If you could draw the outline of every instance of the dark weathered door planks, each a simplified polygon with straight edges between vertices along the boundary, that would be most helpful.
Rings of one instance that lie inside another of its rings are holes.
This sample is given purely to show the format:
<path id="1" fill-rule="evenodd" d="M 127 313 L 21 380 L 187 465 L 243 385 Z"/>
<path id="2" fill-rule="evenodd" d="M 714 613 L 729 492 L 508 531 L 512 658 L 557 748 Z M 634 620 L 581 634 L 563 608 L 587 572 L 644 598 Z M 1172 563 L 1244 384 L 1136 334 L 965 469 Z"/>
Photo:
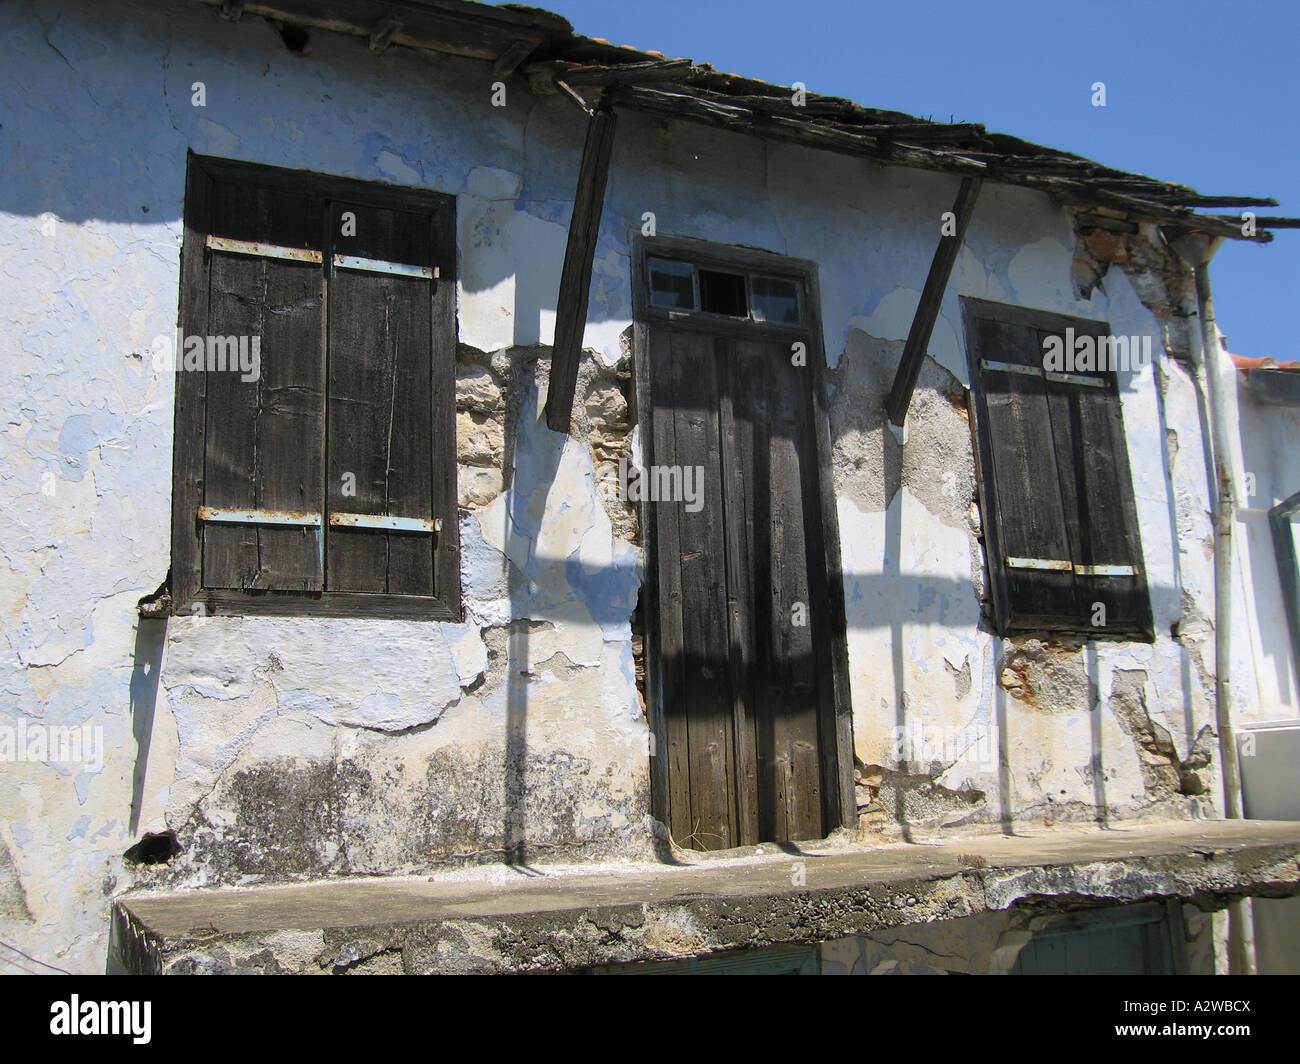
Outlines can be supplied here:
<path id="1" fill-rule="evenodd" d="M 695 512 L 685 505 L 673 506 L 680 524 L 683 595 L 683 638 L 687 668 L 686 702 L 689 728 L 693 813 L 711 848 L 735 846 L 732 727 L 728 682 L 727 594 L 725 560 L 726 531 L 721 503 L 721 471 L 718 426 L 719 415 L 718 358 L 725 348 L 725 340 L 681 332 L 674 337 L 676 456 L 678 466 L 703 472 L 703 505 Z"/>
<path id="2" fill-rule="evenodd" d="M 752 643 L 758 676 L 768 683 L 757 704 L 770 726 L 759 739 L 760 778 L 767 774 L 771 805 L 760 818 L 760 838 L 820 838 L 834 817 L 823 801 L 822 750 L 831 756 L 835 746 L 824 747 L 819 692 L 830 680 L 820 672 L 815 645 L 816 635 L 826 624 L 826 596 L 813 593 L 825 560 L 813 548 L 821 521 L 816 503 L 818 474 L 811 434 L 810 374 L 790 364 L 789 344 L 770 340 L 735 341 L 736 356 L 732 365 L 735 400 L 741 407 L 734 420 L 751 422 L 752 451 L 741 475 L 753 485 L 754 509 L 727 513 L 728 522 L 747 526 L 756 544 L 750 564 L 759 603 Z"/>
<path id="3" fill-rule="evenodd" d="M 651 734 L 656 743 L 652 764 L 657 766 L 656 778 L 667 824 L 688 826 L 691 822 L 689 740 L 683 713 L 666 711 L 664 707 L 677 707 L 684 696 L 682 621 L 682 567 L 670 561 L 681 556 L 678 521 L 661 519 L 655 509 L 646 523 L 647 536 L 654 538 L 658 568 L 651 586 L 657 593 L 649 633 L 653 646 L 649 669 L 662 696 L 652 706 Z M 674 410 L 669 401 L 657 401 L 650 407 L 652 419 L 651 439 L 658 455 L 655 461 L 672 462 L 676 457 Z M 671 333 L 658 329 L 646 337 L 652 348 L 650 358 L 656 365 L 666 365 L 672 361 Z"/>
<path id="4" fill-rule="evenodd" d="M 766 493 L 745 474 L 753 465 L 755 424 L 742 405 L 739 417 L 735 398 L 745 379 L 735 357 L 723 357 L 718 368 L 723 377 L 720 405 L 719 437 L 722 472 L 722 503 L 725 515 L 729 656 L 735 760 L 733 783 L 735 789 L 738 843 L 753 843 L 763 836 L 759 824 L 771 822 L 770 795 L 759 786 L 759 777 L 767 771 L 767 754 L 758 742 L 756 703 L 762 692 L 755 680 L 758 668 L 754 634 L 756 629 L 755 527 L 760 523 L 758 515 L 765 507 Z M 737 519 L 736 515 L 755 514 L 753 522 Z"/>
<path id="5" fill-rule="evenodd" d="M 747 329 L 736 323 L 669 322 L 653 318 L 637 325 L 639 419 L 651 429 L 644 443 L 647 465 L 703 467 L 706 505 L 695 515 L 679 504 L 647 503 L 644 526 L 654 572 L 646 596 L 652 728 L 664 746 L 651 761 L 657 808 L 678 843 L 711 849 L 763 841 L 819 838 L 843 821 L 841 741 L 847 733 L 837 712 L 839 678 L 835 655 L 842 646 L 842 598 L 828 589 L 827 537 L 822 532 L 827 503 L 820 477 L 819 401 L 814 373 L 791 362 L 791 339 L 799 338 L 821 356 L 805 331 Z M 807 618 L 807 625 L 795 624 L 796 604 Z"/>

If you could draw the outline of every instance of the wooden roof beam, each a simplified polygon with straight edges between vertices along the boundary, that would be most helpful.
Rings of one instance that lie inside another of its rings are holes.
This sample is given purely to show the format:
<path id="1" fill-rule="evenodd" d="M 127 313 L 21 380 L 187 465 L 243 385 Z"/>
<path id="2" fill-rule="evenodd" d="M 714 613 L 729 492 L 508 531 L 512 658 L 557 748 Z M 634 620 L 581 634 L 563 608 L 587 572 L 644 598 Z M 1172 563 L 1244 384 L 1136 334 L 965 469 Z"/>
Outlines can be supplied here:
<path id="1" fill-rule="evenodd" d="M 985 175 L 988 169 L 985 164 L 959 151 L 942 151 L 897 144 L 881 144 L 876 138 L 778 115 L 757 115 L 751 110 L 692 95 L 633 86 L 619 86 L 612 89 L 619 104 L 658 115 L 728 128 L 744 134 L 770 137 L 809 147 L 873 159 L 879 162 L 963 174 Z"/>
<path id="2" fill-rule="evenodd" d="M 665 81 L 678 81 L 694 75 L 706 72 L 708 68 L 696 67 L 690 59 L 675 59 L 653 62 L 593 66 L 577 66 L 557 75 L 572 86 Z"/>
<path id="3" fill-rule="evenodd" d="M 892 388 L 886 402 L 886 410 L 893 425 L 902 426 L 911 400 L 950 276 L 970 222 L 982 183 L 981 178 L 968 176 L 963 179 L 952 209 L 955 221 L 953 234 L 941 235 L 906 342 Z"/>
<path id="4" fill-rule="evenodd" d="M 528 42 L 530 51 L 542 44 L 571 36 L 572 26 L 561 16 L 535 8 L 496 7 L 485 4 L 445 4 L 430 0 L 407 0 L 398 4 L 387 0 L 199 0 L 206 5 L 220 9 L 229 18 L 239 13 L 259 16 L 301 26 L 363 37 L 379 50 L 396 45 L 495 62 L 518 42 Z"/>
<path id="5" fill-rule="evenodd" d="M 1268 198 L 1237 196 L 1207 196 L 1196 195 L 1188 197 L 1179 197 L 1177 201 L 1180 205 L 1190 207 L 1277 207 L 1279 202 L 1273 198 Z"/>
<path id="6" fill-rule="evenodd" d="M 527 40 L 516 40 L 500 55 L 494 60 L 492 68 L 493 76 L 497 78 L 509 78 L 515 71 L 528 57 L 532 53 L 536 46 L 535 42 Z"/>
<path id="7" fill-rule="evenodd" d="M 1253 218 L 1253 222 L 1256 227 L 1273 228 L 1284 228 L 1291 229 L 1300 228 L 1300 218 L 1292 217 L 1260 215 Z M 1240 227 L 1243 223 L 1243 219 L 1238 215 L 1211 215 L 1198 217 L 1211 217 L 1233 226 Z"/>
<path id="8" fill-rule="evenodd" d="M 1087 207 L 1100 205 L 1124 211 L 1132 218 L 1179 226 L 1189 230 L 1235 239 L 1266 243 L 1273 239 L 1272 234 L 1260 230 L 1255 236 L 1246 236 L 1242 233 L 1240 220 L 1229 222 L 1211 215 L 1199 215 L 1184 207 L 1152 202 L 1137 197 L 1119 194 L 1086 182 L 1022 175 L 1005 178 L 1000 174 L 997 178 L 1046 192 L 1071 205 Z"/>
<path id="9" fill-rule="evenodd" d="M 582 345 L 588 310 L 592 269 L 614 138 L 616 117 L 608 100 L 603 97 L 588 123 L 560 281 L 545 414 L 548 426 L 554 431 L 564 433 L 569 431 Z"/>

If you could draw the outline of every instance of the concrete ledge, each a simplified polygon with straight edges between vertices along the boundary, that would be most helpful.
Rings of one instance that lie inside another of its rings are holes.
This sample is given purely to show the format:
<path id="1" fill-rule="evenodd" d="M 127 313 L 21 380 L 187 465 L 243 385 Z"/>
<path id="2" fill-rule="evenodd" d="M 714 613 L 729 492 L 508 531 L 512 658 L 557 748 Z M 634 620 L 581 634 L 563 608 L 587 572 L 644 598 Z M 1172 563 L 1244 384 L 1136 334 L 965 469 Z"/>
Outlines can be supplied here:
<path id="1" fill-rule="evenodd" d="M 480 869 L 440 874 L 431 880 L 410 878 L 349 880 L 122 897 L 114 905 L 115 964 L 134 973 L 326 973 L 338 971 L 410 973 L 569 971 L 591 966 L 696 956 L 722 950 L 825 941 L 888 927 L 944 920 L 1015 907 L 1057 910 L 1176 897 L 1211 910 L 1241 896 L 1285 897 L 1300 894 L 1300 822 L 1193 821 L 1134 824 L 1104 830 L 1063 827 L 1027 829 L 1017 836 L 980 835 L 921 844 L 845 849 L 764 845 L 761 857 L 748 850 L 708 856 L 690 864 L 622 865 L 593 869 Z"/>

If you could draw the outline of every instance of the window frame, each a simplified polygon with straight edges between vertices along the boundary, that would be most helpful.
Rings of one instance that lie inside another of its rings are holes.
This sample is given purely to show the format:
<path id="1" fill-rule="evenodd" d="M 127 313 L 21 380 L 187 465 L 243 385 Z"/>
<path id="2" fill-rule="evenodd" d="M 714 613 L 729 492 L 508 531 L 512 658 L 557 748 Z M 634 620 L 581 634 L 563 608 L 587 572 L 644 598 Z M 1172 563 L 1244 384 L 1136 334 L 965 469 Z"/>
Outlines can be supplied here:
<path id="1" fill-rule="evenodd" d="M 753 336 L 758 332 L 774 338 L 797 338 L 809 329 L 814 296 L 808 263 L 764 250 L 742 246 L 716 245 L 693 237 L 665 236 L 632 238 L 639 249 L 636 256 L 637 275 L 634 279 L 637 307 L 648 319 L 668 322 L 689 320 L 724 335 Z M 752 281 L 754 275 L 789 280 L 796 288 L 800 322 L 794 323 L 760 320 L 754 316 Z M 745 316 L 722 314 L 698 309 L 701 302 L 699 275 L 701 269 L 744 276 L 747 311 Z M 686 309 L 655 304 L 650 286 L 651 260 L 662 260 L 691 266 L 695 308 Z"/>
<path id="2" fill-rule="evenodd" d="M 209 589 L 202 586 L 202 528 L 196 512 L 202 503 L 206 432 L 206 373 L 175 370 L 175 411 L 173 428 L 172 615 L 254 615 L 394 618 L 459 622 L 463 619 L 460 579 L 456 444 L 456 226 L 454 197 L 442 193 L 246 162 L 188 154 L 184 208 L 178 325 L 182 336 L 207 333 L 210 256 L 205 243 L 211 228 L 212 191 L 217 180 L 313 194 L 326 201 L 339 200 L 380 209 L 409 210 L 431 215 L 437 278 L 432 284 L 431 397 L 433 517 L 443 522 L 434 542 L 434 594 L 417 596 L 374 592 Z M 326 313 L 328 266 L 321 268 L 322 316 Z M 323 416 L 328 419 L 328 367 L 326 363 Z M 322 534 L 326 534 L 327 499 L 321 494 Z M 321 329 L 322 360 L 326 360 L 326 330 Z M 322 215 L 322 232 L 326 232 L 327 216 Z"/>
<path id="3" fill-rule="evenodd" d="M 1122 518 L 1132 532 L 1139 618 L 1135 621 L 1117 625 L 1092 626 L 1087 616 L 1076 616 L 1075 624 L 1018 618 L 1012 612 L 1006 570 L 1006 555 L 1001 542 L 1002 508 L 996 504 L 996 487 L 983 372 L 976 323 L 980 319 L 1062 334 L 1072 328 L 1076 335 L 1111 335 L 1110 323 L 965 296 L 960 297 L 969 380 L 968 403 L 985 560 L 994 629 L 1003 637 L 1046 632 L 1077 635 L 1085 638 L 1152 642 L 1155 638 L 1150 588 L 1131 468 L 1124 469 L 1128 489 L 1118 501 Z M 1117 401 L 1126 462 L 1130 457 L 1128 437 L 1123 425 L 1123 410 L 1117 374 L 1112 370 L 1093 371 L 1086 375 L 1105 379 L 1105 390 Z"/>

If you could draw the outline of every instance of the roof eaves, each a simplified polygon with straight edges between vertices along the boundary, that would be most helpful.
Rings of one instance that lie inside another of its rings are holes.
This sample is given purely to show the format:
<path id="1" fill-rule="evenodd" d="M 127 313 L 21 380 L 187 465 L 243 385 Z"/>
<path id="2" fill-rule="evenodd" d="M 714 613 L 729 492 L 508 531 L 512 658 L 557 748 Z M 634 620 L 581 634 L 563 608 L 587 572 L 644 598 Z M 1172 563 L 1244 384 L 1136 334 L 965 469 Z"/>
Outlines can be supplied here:
<path id="1" fill-rule="evenodd" d="M 586 95 L 602 95 L 607 103 L 872 160 L 880 164 L 942 171 L 1036 189 L 1076 207 L 1113 209 L 1130 221 L 1147 221 L 1239 240 L 1272 241 L 1270 228 L 1300 228 L 1300 218 L 1198 214 L 1191 208 L 1277 206 L 1274 199 L 1249 196 L 1203 196 L 1190 187 L 1108 167 L 1083 157 L 985 129 L 979 122 L 936 122 L 897 111 L 868 108 L 853 101 L 774 84 L 715 70 L 712 66 L 578 34 L 564 17 L 541 8 L 520 4 L 492 5 L 456 0 L 200 0 L 236 22 L 243 13 L 366 37 L 373 51 L 395 46 L 489 60 L 497 78 L 523 73 L 534 92 L 567 91 L 586 107 Z"/>

